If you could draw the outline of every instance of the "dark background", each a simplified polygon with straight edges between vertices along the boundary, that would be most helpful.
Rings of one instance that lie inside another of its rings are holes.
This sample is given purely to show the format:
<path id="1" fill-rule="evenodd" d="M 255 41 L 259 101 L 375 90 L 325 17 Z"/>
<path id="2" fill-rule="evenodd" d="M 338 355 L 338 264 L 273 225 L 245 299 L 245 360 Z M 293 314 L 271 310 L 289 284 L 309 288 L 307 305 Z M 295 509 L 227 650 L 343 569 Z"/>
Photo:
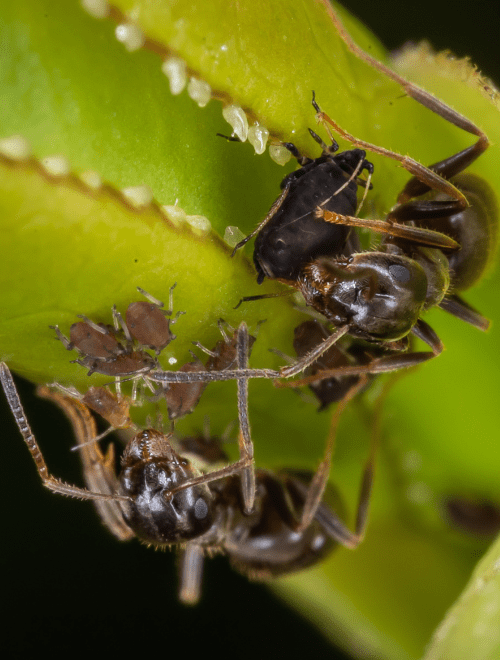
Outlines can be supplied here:
<path id="1" fill-rule="evenodd" d="M 63 652 L 100 653 L 113 652 L 114 656 L 130 655 L 138 649 L 147 657 L 177 655 L 192 657 L 214 650 L 219 656 L 231 655 L 240 658 L 270 658 L 278 655 L 291 660 L 305 656 L 347 658 L 340 651 L 337 655 L 319 632 L 283 605 L 265 587 L 250 584 L 228 568 L 223 557 L 207 561 L 202 603 L 194 609 L 179 606 L 175 593 L 176 576 L 172 555 L 146 549 L 136 542 L 121 544 L 103 530 L 91 505 L 55 496 L 43 489 L 1 396 L 0 416 L 4 438 L 1 466 L 4 551 L 2 557 L 3 608 L 2 621 L 5 627 L 2 646 L 15 653 L 51 650 L 55 656 Z M 343 3 L 371 28 L 390 50 L 407 41 L 427 38 L 438 50 L 448 48 L 459 56 L 469 55 L 485 74 L 500 83 L 498 43 L 500 21 L 497 0 L 477 1 L 466 9 L 456 10 L 448 0 L 420 0 L 416 2 L 368 2 L 364 0 L 352 0 Z M 31 422 L 52 472 L 70 483 L 81 483 L 78 460 L 61 453 L 52 437 L 70 437 L 70 431 L 65 421 L 49 406 L 33 397 L 31 386 L 23 385 L 21 395 Z"/>

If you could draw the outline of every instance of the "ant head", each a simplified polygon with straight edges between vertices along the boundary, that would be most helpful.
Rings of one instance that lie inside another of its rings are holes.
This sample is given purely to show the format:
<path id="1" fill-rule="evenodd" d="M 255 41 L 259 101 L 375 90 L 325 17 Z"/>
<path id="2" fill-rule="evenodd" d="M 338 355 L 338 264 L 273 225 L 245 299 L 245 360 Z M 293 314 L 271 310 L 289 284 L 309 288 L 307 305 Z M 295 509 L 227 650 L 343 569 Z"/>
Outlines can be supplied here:
<path id="1" fill-rule="evenodd" d="M 367 252 L 355 255 L 345 266 L 341 267 L 326 260 L 315 265 L 322 281 L 324 314 L 337 325 L 348 323 L 351 327 L 350 333 L 369 340 L 395 341 L 408 334 L 417 321 L 425 303 L 427 290 L 427 279 L 423 268 L 416 262 L 404 256 L 375 252 Z"/>
<path id="2" fill-rule="evenodd" d="M 127 447 L 122 458 L 122 471 L 120 479 L 124 494 L 132 498 L 132 503 L 124 505 L 126 520 L 137 536 L 148 543 L 161 544 L 170 544 L 183 542 L 199 536 L 209 529 L 213 522 L 213 497 L 206 483 L 187 487 L 173 494 L 170 492 L 198 474 L 192 467 L 187 459 L 183 458 L 176 453 L 169 442 L 169 437 L 151 428 L 137 434 Z"/>

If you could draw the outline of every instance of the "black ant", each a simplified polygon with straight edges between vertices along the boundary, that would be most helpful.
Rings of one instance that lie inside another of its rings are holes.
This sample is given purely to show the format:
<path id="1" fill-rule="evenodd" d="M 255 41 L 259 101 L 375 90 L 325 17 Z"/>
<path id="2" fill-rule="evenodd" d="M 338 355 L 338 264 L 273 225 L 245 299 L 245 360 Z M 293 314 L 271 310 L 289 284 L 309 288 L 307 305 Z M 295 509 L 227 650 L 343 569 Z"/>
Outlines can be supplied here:
<path id="1" fill-rule="evenodd" d="M 40 387 L 37 393 L 60 406 L 70 419 L 76 436 L 87 489 L 65 484 L 51 475 L 27 421 L 11 374 L 5 363 L 0 363 L 0 380 L 17 424 L 34 460 L 44 486 L 56 493 L 93 501 L 105 525 L 119 540 L 128 540 L 136 536 L 146 543 L 160 547 L 181 546 L 180 581 L 179 596 L 185 603 L 196 603 L 200 595 L 204 553 L 224 552 L 236 569 L 255 579 L 265 579 L 298 570 L 317 563 L 338 544 L 354 549 L 361 541 L 365 530 L 374 468 L 376 441 L 372 440 L 372 451 L 364 469 L 354 532 L 350 531 L 323 500 L 325 466 L 311 479 L 303 473 L 255 471 L 255 504 L 247 511 L 236 478 L 251 463 L 239 461 L 211 473 L 213 452 L 209 443 L 187 439 L 185 443 L 154 429 L 140 430 L 127 445 L 121 458 L 120 475 L 115 472 L 113 447 L 104 456 L 97 443 L 96 421 L 85 404 L 80 400 Z M 329 445 L 333 444 L 337 418 L 331 429 Z M 195 463 L 204 467 L 202 473 L 194 467 Z M 323 489 L 318 490 L 318 475 Z M 195 459 L 192 463 L 186 452 Z"/>
<path id="2" fill-rule="evenodd" d="M 283 193 L 254 233 L 258 232 L 254 255 L 260 283 L 264 273 L 299 290 L 307 304 L 326 317 L 338 329 L 323 345 L 324 351 L 346 333 L 387 348 L 390 353 L 400 350 L 397 343 L 412 333 L 428 344 L 433 352 L 407 353 L 399 368 L 412 366 L 441 353 L 443 346 L 437 335 L 420 317 L 421 313 L 435 305 L 482 330 L 486 330 L 490 323 L 455 293 L 468 288 L 483 274 L 495 239 L 498 221 L 493 193 L 484 181 L 471 174 L 461 174 L 489 145 L 487 138 L 477 127 L 435 99 L 432 108 L 464 129 L 479 135 L 479 140 L 472 146 L 427 168 L 408 158 L 359 140 L 345 132 L 318 107 L 313 94 L 313 103 L 318 121 L 324 125 L 332 140 L 332 147 L 323 146 L 323 156 L 314 160 L 302 158 L 293 145 L 285 144 L 299 160 L 302 167 L 284 180 Z M 345 212 L 347 191 L 355 193 L 355 169 L 345 183 L 346 173 L 339 171 L 338 164 L 354 157 L 358 160 L 358 169 L 369 169 L 365 160 L 366 152 L 356 149 L 333 156 L 338 147 L 329 130 L 329 125 L 354 144 L 397 160 L 414 175 L 398 198 L 398 204 L 385 221 L 359 219 Z M 346 228 L 364 227 L 386 235 L 376 251 L 327 254 L 331 244 L 325 245 L 321 256 L 311 259 L 308 246 L 302 253 L 301 239 L 294 244 L 289 239 L 291 225 L 297 237 L 302 230 L 308 235 L 310 218 L 315 217 L 322 237 L 323 224 L 334 224 L 344 237 Z M 310 187 L 309 198 L 316 205 L 305 213 L 302 201 L 295 197 L 294 187 L 303 181 Z M 375 359 L 369 370 L 386 371 L 395 368 L 391 357 Z M 274 247 L 278 264 L 284 258 L 290 262 L 289 276 L 279 265 L 279 276 L 274 273 Z M 325 164 L 330 168 L 332 183 L 328 194 L 323 180 Z M 310 362 L 307 355 L 300 363 L 304 369 Z M 428 196 L 422 201 L 409 201 L 424 194 Z M 453 177 L 460 189 L 443 177 Z M 270 248 L 265 245 L 268 236 L 272 236 Z M 315 178 L 316 170 L 320 179 L 317 187 Z M 252 234 L 234 249 L 241 247 Z"/>

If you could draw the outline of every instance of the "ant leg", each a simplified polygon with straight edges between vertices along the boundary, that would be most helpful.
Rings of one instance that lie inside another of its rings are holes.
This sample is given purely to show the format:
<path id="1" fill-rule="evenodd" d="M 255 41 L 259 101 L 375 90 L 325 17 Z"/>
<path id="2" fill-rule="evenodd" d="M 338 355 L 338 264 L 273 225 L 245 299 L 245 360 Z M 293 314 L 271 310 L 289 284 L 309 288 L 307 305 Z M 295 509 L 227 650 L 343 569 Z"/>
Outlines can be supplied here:
<path id="1" fill-rule="evenodd" d="M 439 175 L 450 177 L 464 169 L 484 152 L 490 145 L 489 139 L 483 131 L 471 121 L 428 92 L 400 76 L 383 64 L 363 51 L 352 39 L 328 0 L 321 0 L 337 31 L 349 50 L 357 57 L 401 85 L 407 94 L 421 104 L 447 121 L 478 138 L 477 142 L 470 147 L 434 165 L 429 169 L 414 161 L 391 152 L 384 154 L 386 150 L 376 151 L 364 143 L 368 150 L 388 156 L 397 160 L 424 185 L 417 194 L 422 194 L 430 189 L 440 190 L 460 201 L 463 209 L 467 204 L 464 197 L 455 187 L 449 184 L 447 191 L 435 186 L 435 179 L 432 175 L 434 170 Z M 415 195 L 413 185 L 418 191 L 419 185 L 410 181 L 400 199 L 401 202 Z M 329 122 L 336 130 L 336 124 L 330 120 Z M 325 114 L 321 119 L 329 120 Z M 441 182 L 440 187 L 444 181 L 440 176 Z M 363 144 L 355 140 L 359 144 Z"/>
<path id="2" fill-rule="evenodd" d="M 326 351 L 340 339 L 344 335 L 349 331 L 350 327 L 348 324 L 340 327 L 332 334 L 308 353 L 291 365 L 283 367 L 279 370 L 280 377 L 284 378 L 288 378 L 298 374 L 304 370 L 314 362 Z"/>
<path id="3" fill-rule="evenodd" d="M 179 560 L 179 600 L 185 604 L 190 605 L 195 605 L 199 600 L 201 592 L 201 588 L 203 569 L 204 555 L 202 546 L 190 541 L 180 553 Z"/>
<path id="4" fill-rule="evenodd" d="M 490 321 L 483 316 L 476 310 L 463 300 L 457 295 L 452 295 L 445 298 L 439 303 L 439 307 L 447 312 L 477 328 L 483 331 L 487 331 L 490 326 Z"/>
<path id="5" fill-rule="evenodd" d="M 243 297 L 233 309 L 238 309 L 243 302 L 248 302 L 260 300 L 269 298 L 282 297 L 296 293 L 292 288 L 288 290 L 284 291 L 278 293 L 264 294 Z"/>
<path id="6" fill-rule="evenodd" d="M 309 486 L 302 513 L 300 522 L 297 529 L 301 531 L 305 530 L 311 523 L 315 516 L 322 499 L 330 473 L 338 425 L 341 415 L 351 400 L 366 384 L 368 380 L 366 376 L 362 376 L 358 382 L 350 388 L 344 397 L 338 404 L 336 409 L 332 416 L 330 428 L 324 457 L 319 466 Z"/>
<path id="7" fill-rule="evenodd" d="M 120 485 L 115 472 L 115 464 L 114 445 L 110 444 L 105 456 L 97 443 L 97 429 L 95 421 L 87 406 L 77 399 L 71 398 L 52 391 L 46 386 L 39 386 L 37 390 L 37 395 L 54 403 L 66 414 L 72 426 L 77 442 L 83 467 L 85 483 L 90 491 L 107 496 L 107 502 L 100 499 L 95 499 L 94 503 L 100 517 L 106 527 L 120 540 L 128 540 L 136 536 L 124 521 L 121 508 L 118 500 L 126 500 L 130 498 L 119 498 L 116 494 L 120 492 Z"/>
<path id="8" fill-rule="evenodd" d="M 272 218 L 280 208 L 289 192 L 291 185 L 291 180 L 287 180 L 285 186 L 280 195 L 274 203 L 269 211 L 253 232 L 247 236 L 235 246 L 231 254 L 231 257 L 250 240 L 260 232 L 263 228 Z"/>
<path id="9" fill-rule="evenodd" d="M 90 500 L 108 500 L 112 501 L 121 500 L 129 501 L 129 498 L 116 495 L 94 492 L 64 483 L 49 474 L 48 469 L 40 449 L 28 423 L 16 388 L 10 371 L 4 362 L 0 362 L 0 381 L 4 390 L 9 406 L 13 414 L 18 427 L 26 443 L 36 465 L 39 474 L 42 480 L 43 485 L 52 491 L 63 495 Z"/>
<path id="10" fill-rule="evenodd" d="M 369 219 L 362 219 L 355 217 L 342 215 L 317 207 L 315 213 L 316 217 L 323 219 L 325 222 L 368 229 L 379 233 L 383 233 L 402 238 L 428 246 L 451 250 L 456 250 L 460 248 L 460 244 L 452 238 L 440 232 L 434 230 L 384 221 Z M 426 202 L 418 204 L 431 204 L 442 210 L 439 202 Z M 442 204 L 446 205 L 446 215 L 449 215 L 449 202 L 443 202 Z M 391 218 L 397 218 L 396 214 L 389 214 Z M 436 218 L 436 212 L 432 217 Z"/>
<path id="11" fill-rule="evenodd" d="M 442 342 L 432 328 L 425 322 L 419 319 L 411 331 L 416 336 L 431 347 L 432 352 L 414 352 L 391 355 L 373 359 L 369 364 L 344 366 L 320 371 L 314 375 L 290 382 L 284 383 L 275 381 L 274 385 L 278 388 L 291 387 L 300 387 L 312 384 L 332 377 L 336 378 L 357 375 L 387 373 L 413 367 L 438 356 L 444 348 Z"/>
<path id="12" fill-rule="evenodd" d="M 326 532 L 336 541 L 348 548 L 355 549 L 363 540 L 368 519 L 368 510 L 371 497 L 375 467 L 381 436 L 381 416 L 385 400 L 391 388 L 400 377 L 398 373 L 393 378 L 386 382 L 381 393 L 374 404 L 371 430 L 370 451 L 363 470 L 359 493 L 354 532 L 350 530 L 326 504 L 320 502 L 314 514 L 314 518 L 321 524 Z M 338 421 L 338 415 L 336 420 L 332 420 L 333 434 Z"/>
<path id="13" fill-rule="evenodd" d="M 252 512 L 254 506 L 256 486 L 255 480 L 254 457 L 253 443 L 251 439 L 251 435 L 248 414 L 248 378 L 242 377 L 237 380 L 238 413 L 240 429 L 238 437 L 239 441 L 240 455 L 241 459 L 248 462 L 248 466 L 243 469 L 241 474 L 242 488 L 242 493 L 244 505 L 244 511 L 247 515 Z M 238 369 L 248 369 L 249 338 L 246 324 L 243 321 L 238 328 L 237 333 L 237 341 L 236 345 L 237 353 L 237 365 Z"/>

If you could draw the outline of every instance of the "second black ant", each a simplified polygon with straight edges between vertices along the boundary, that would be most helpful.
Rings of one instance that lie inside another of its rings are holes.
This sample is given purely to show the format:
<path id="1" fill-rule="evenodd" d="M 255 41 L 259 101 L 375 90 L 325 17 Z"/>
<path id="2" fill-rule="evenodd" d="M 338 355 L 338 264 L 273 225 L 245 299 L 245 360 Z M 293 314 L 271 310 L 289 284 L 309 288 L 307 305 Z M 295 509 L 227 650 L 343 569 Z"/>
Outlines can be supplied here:
<path id="1" fill-rule="evenodd" d="M 323 154 L 317 159 L 305 158 L 292 143 L 284 143 L 302 166 L 283 180 L 281 195 L 255 231 L 237 245 L 233 253 L 256 234 L 254 258 L 260 284 L 266 276 L 291 286 L 302 294 L 306 303 L 335 326 L 336 330 L 322 345 L 325 351 L 345 334 L 382 346 L 390 355 L 371 361 L 366 374 L 413 366 L 439 354 L 444 347 L 431 327 L 420 318 L 423 311 L 437 306 L 484 331 L 490 323 L 457 294 L 471 287 L 483 274 L 496 241 L 498 225 L 498 213 L 494 193 L 485 181 L 473 174 L 460 174 L 490 146 L 486 135 L 471 122 L 428 94 L 407 83 L 417 100 L 452 123 L 479 137 L 475 144 L 427 168 L 412 159 L 358 139 L 347 133 L 319 108 L 313 93 L 312 103 L 318 120 L 330 135 L 332 143 L 329 147 L 311 130 L 311 135 L 323 148 Z M 366 159 L 366 150 L 388 157 L 401 163 L 413 176 L 398 197 L 398 203 L 384 221 L 355 218 L 357 185 L 369 186 L 373 167 Z M 360 251 L 356 235 L 349 233 L 356 227 L 369 229 L 385 236 L 375 251 Z M 406 349 L 409 332 L 423 340 L 432 352 L 407 352 L 403 358 L 394 359 L 393 353 Z M 336 154 L 339 148 L 330 131 L 330 127 L 358 148 Z M 282 377 L 298 373 L 311 364 L 311 356 L 306 355 L 298 361 L 295 369 L 281 369 Z M 369 179 L 365 183 L 357 175 L 363 170 L 369 171 Z M 251 296 L 242 300 L 255 300 L 266 296 Z"/>

